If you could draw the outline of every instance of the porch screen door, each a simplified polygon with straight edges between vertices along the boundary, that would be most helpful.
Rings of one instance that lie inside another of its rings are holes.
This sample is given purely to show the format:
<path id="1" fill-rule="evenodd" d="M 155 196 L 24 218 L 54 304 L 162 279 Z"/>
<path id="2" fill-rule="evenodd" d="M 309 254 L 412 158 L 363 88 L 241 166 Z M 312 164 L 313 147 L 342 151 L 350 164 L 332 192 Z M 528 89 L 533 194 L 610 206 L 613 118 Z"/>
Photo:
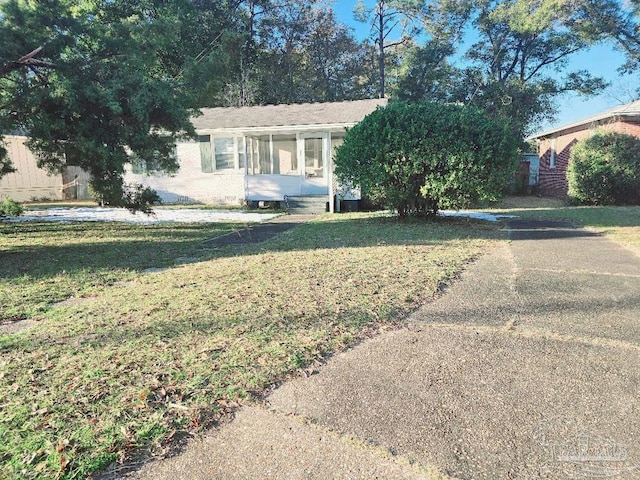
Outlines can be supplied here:
<path id="1" fill-rule="evenodd" d="M 326 166 L 328 137 L 322 134 L 305 136 L 302 140 L 302 150 L 304 161 L 304 177 L 301 188 L 301 194 L 328 194 L 328 188 Z"/>

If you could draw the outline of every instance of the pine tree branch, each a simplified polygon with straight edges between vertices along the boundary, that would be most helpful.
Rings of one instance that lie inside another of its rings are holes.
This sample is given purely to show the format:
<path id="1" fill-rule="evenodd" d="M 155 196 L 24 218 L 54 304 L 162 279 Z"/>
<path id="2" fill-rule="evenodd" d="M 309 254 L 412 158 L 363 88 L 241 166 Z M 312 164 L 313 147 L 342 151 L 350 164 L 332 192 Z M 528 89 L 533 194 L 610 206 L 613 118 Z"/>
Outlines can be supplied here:
<path id="1" fill-rule="evenodd" d="M 11 72 L 25 67 L 34 69 L 39 68 L 56 68 L 55 64 L 34 58 L 43 50 L 42 45 L 19 59 L 16 61 L 11 61 L 0 67 L 0 77 L 5 76 Z"/>

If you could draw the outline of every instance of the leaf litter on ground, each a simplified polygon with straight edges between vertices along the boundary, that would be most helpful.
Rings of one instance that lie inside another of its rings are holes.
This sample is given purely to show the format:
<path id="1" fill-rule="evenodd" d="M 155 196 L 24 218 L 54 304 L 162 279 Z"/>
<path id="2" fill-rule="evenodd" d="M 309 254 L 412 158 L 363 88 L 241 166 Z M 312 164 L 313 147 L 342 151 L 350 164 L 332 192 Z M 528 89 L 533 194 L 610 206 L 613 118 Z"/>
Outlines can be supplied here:
<path id="1" fill-rule="evenodd" d="M 497 227 L 469 220 L 406 221 L 375 214 L 326 215 L 258 245 L 241 245 L 200 252 L 201 261 L 177 266 L 151 276 L 126 270 L 119 275 L 128 282 L 103 284 L 91 288 L 95 301 L 34 308 L 42 318 L 37 327 L 20 335 L 0 336 L 1 363 L 0 398 L 5 414 L 0 426 L 2 473 L 12 478 L 82 478 L 114 462 L 126 462 L 142 450 L 163 455 L 177 437 L 192 434 L 216 424 L 240 404 L 264 393 L 272 385 L 321 362 L 327 354 L 338 352 L 385 326 L 394 326 L 419 305 L 433 298 L 471 260 L 502 237 Z M 1 288 L 11 288 L 11 277 Z"/>

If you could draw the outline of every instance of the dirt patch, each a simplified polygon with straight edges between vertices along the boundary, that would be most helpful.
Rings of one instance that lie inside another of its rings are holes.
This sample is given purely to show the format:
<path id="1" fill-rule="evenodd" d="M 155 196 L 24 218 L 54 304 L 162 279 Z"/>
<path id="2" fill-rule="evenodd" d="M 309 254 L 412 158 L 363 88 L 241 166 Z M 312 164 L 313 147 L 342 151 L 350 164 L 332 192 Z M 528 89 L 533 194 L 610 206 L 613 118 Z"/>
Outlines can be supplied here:
<path id="1" fill-rule="evenodd" d="M 32 319 L 19 319 L 17 320 L 11 320 L 0 323 L 0 334 L 5 335 L 9 335 L 19 333 L 25 331 L 34 327 L 39 323 Z"/>
<path id="2" fill-rule="evenodd" d="M 88 303 L 95 300 L 95 297 L 71 297 L 64 300 L 55 303 L 50 306 L 55 307 L 65 307 L 81 305 Z"/>
<path id="3" fill-rule="evenodd" d="M 169 269 L 168 267 L 151 267 L 146 269 L 145 269 L 141 272 L 145 274 L 150 274 L 163 272 Z"/>

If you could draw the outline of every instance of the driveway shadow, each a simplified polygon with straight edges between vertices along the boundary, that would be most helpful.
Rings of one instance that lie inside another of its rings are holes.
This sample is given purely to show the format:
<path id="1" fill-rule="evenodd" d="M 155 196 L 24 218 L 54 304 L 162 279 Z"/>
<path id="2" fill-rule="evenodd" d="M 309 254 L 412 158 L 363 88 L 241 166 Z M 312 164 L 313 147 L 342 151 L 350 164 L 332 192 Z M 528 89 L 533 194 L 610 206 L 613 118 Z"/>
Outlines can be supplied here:
<path id="1" fill-rule="evenodd" d="M 597 237 L 602 235 L 597 233 L 588 231 L 569 221 L 551 220 L 521 219 L 507 221 L 507 225 L 509 229 L 509 237 L 513 240 L 536 240 L 555 239 L 585 237 Z"/>

